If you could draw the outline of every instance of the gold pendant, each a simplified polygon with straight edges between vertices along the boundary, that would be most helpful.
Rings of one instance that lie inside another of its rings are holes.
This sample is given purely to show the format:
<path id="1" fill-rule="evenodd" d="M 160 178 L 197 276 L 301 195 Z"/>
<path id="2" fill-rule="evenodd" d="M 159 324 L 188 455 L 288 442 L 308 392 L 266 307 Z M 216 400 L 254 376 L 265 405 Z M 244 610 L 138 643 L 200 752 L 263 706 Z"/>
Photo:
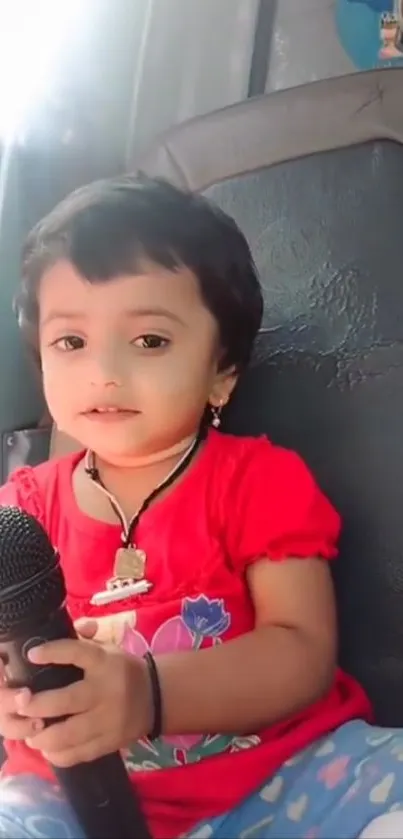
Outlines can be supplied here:
<path id="1" fill-rule="evenodd" d="M 144 578 L 145 573 L 146 555 L 144 551 L 139 549 L 134 546 L 120 547 L 116 552 L 114 570 L 114 578 L 121 580 L 140 580 Z"/>

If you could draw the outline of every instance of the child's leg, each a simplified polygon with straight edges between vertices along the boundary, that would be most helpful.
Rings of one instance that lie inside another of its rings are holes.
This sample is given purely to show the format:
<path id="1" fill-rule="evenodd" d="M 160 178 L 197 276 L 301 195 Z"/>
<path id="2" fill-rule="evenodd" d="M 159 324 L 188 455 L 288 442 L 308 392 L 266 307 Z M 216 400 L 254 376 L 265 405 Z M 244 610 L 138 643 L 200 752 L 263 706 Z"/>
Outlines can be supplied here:
<path id="1" fill-rule="evenodd" d="M 60 790 L 46 781 L 31 775 L 22 775 L 12 777 L 0 778 L 0 839 L 47 839 L 85 839 L 82 831 L 71 808 Z"/>
<path id="2" fill-rule="evenodd" d="M 365 723 L 358 721 L 346 725 L 324 740 L 287 762 L 274 777 L 233 811 L 196 827 L 189 835 L 193 839 L 299 839 L 357 839 L 361 836 L 365 839 L 390 839 L 394 836 L 403 839 L 403 730 L 373 728 Z M 380 816 L 390 815 L 375 822 Z"/>

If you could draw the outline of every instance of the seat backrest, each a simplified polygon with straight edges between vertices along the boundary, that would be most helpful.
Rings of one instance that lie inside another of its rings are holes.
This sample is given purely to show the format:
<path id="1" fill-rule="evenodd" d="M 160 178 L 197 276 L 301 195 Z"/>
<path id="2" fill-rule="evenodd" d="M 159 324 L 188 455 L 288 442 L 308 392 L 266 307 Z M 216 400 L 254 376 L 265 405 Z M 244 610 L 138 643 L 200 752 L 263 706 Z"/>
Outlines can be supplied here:
<path id="1" fill-rule="evenodd" d="M 236 218 L 249 240 L 262 278 L 265 298 L 264 323 L 251 369 L 238 392 L 228 417 L 228 429 L 237 433 L 266 433 L 277 441 L 301 451 L 344 518 L 340 560 L 334 566 L 340 616 L 341 664 L 360 679 L 375 703 L 377 718 L 380 723 L 403 725 L 403 222 L 403 69 L 371 72 L 317 83 L 255 99 L 193 121 L 166 134 L 134 168 L 167 177 L 179 185 L 203 192 Z"/>

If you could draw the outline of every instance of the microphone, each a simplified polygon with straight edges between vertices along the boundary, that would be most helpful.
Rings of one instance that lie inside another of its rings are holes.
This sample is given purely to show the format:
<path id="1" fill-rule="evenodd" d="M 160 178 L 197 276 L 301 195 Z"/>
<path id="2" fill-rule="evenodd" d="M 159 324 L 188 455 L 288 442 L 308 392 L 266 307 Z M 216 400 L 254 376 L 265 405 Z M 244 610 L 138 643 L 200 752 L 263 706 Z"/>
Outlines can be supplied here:
<path id="1" fill-rule="evenodd" d="M 84 677 L 83 670 L 69 665 L 36 665 L 27 658 L 28 651 L 35 646 L 53 640 L 78 637 L 65 605 L 66 589 L 57 551 L 53 548 L 44 529 L 34 517 L 15 507 L 0 507 L 0 658 L 4 666 L 7 685 L 13 688 L 28 687 L 33 693 L 65 687 Z M 151 839 L 148 829 L 120 754 L 116 752 L 89 762 L 66 768 L 54 767 L 54 772 L 88 839 Z M 48 726 L 58 720 L 54 718 L 45 721 Z"/>

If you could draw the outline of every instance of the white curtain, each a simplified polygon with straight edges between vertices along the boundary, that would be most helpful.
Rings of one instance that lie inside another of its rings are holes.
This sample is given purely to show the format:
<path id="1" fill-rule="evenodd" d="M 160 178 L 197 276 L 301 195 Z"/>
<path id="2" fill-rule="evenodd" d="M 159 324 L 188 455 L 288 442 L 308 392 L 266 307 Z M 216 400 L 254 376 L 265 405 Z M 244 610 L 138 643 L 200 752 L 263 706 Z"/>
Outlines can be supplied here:
<path id="1" fill-rule="evenodd" d="M 129 163 L 135 153 L 146 150 L 147 143 L 160 133 L 173 125 L 193 117 L 244 99 L 247 95 L 259 2 L 259 0 L 147 0 L 141 45 L 136 58 L 133 75 L 133 92 L 130 129 L 127 147 L 127 159 Z"/>

